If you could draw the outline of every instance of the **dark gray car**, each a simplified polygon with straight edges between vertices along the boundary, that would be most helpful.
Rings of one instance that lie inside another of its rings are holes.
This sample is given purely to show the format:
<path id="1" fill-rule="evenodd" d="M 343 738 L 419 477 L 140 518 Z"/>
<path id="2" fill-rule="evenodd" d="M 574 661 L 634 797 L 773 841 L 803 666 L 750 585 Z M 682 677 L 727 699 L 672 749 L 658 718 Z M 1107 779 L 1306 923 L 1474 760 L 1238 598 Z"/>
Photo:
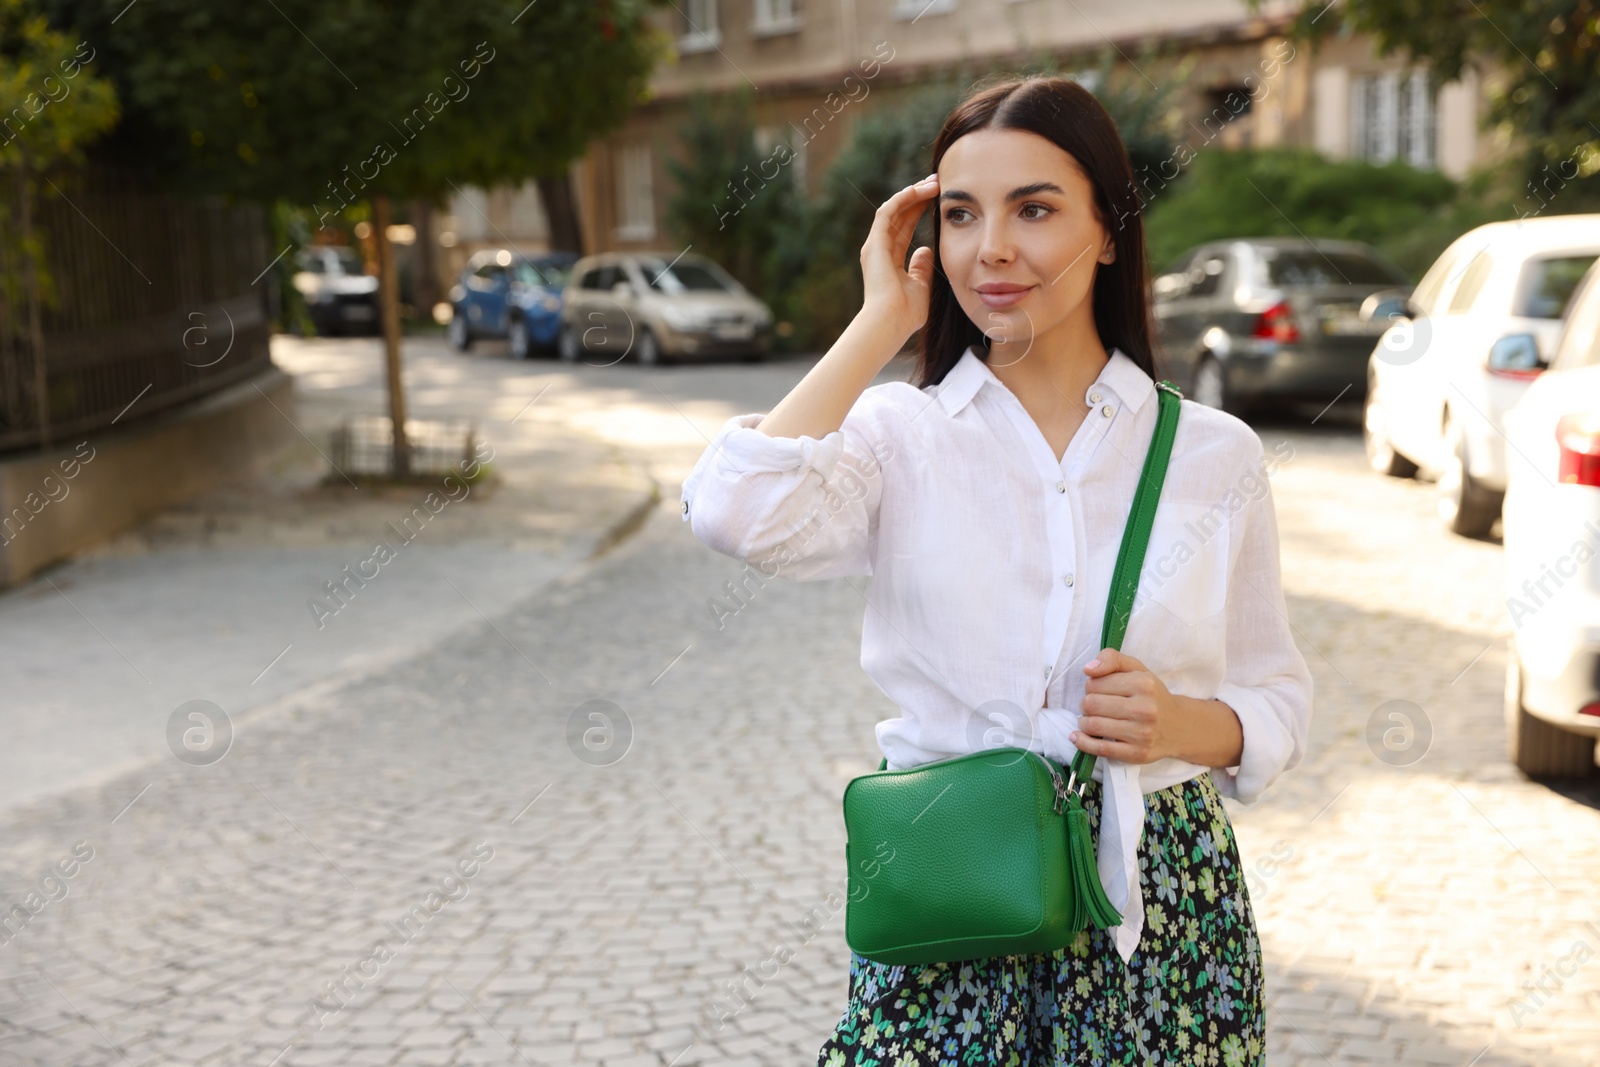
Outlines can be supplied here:
<path id="1" fill-rule="evenodd" d="M 1374 294 L 1391 301 L 1409 290 L 1407 275 L 1369 246 L 1358 242 L 1275 238 L 1248 238 L 1212 242 L 1187 252 L 1156 277 L 1153 288 L 1157 333 L 1170 373 L 1187 394 L 1202 403 L 1239 415 L 1274 401 L 1360 401 L 1365 395 L 1367 362 L 1376 339 L 1390 323 L 1385 315 L 1372 315 Z"/>

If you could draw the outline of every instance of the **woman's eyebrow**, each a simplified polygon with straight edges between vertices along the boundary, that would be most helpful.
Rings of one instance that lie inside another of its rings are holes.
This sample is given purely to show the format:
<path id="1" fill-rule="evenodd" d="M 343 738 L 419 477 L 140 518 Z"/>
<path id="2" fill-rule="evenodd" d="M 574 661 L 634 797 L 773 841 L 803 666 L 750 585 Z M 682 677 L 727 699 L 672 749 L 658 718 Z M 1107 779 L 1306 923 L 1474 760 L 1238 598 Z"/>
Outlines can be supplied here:
<path id="1" fill-rule="evenodd" d="M 1006 196 L 1006 202 L 1011 203 L 1041 193 L 1052 193 L 1065 196 L 1064 190 L 1054 182 L 1043 181 L 1015 188 Z M 950 189 L 942 192 L 939 198 L 941 202 L 955 201 L 975 202 L 976 198 L 968 192 L 957 189 Z"/>

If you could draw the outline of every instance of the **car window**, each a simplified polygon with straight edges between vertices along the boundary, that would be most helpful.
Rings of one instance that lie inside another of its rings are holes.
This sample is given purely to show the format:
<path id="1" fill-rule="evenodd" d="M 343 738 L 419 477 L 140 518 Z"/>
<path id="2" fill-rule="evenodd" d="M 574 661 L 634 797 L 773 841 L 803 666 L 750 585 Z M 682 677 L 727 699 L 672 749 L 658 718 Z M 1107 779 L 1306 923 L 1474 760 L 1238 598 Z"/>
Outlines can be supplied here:
<path id="1" fill-rule="evenodd" d="M 365 273 L 365 264 L 361 257 L 353 248 L 341 248 L 334 253 L 337 266 L 346 275 L 361 275 Z"/>
<path id="2" fill-rule="evenodd" d="M 1591 272 L 1588 281 L 1577 291 L 1551 367 L 1563 370 L 1600 365 L 1600 272 Z"/>
<path id="3" fill-rule="evenodd" d="M 1185 295 L 1191 297 L 1203 297 L 1215 295 L 1219 290 L 1227 265 L 1224 256 L 1219 253 L 1212 253 L 1200 257 L 1187 271 L 1187 286 Z"/>
<path id="4" fill-rule="evenodd" d="M 568 278 L 568 271 L 558 264 L 545 262 L 527 264 L 544 280 L 542 284 L 554 287 L 564 286 Z"/>
<path id="5" fill-rule="evenodd" d="M 1449 313 L 1454 314 L 1464 313 L 1470 310 L 1478 297 L 1493 268 L 1493 262 L 1487 249 L 1479 252 L 1468 264 L 1449 304 Z"/>
<path id="6" fill-rule="evenodd" d="M 694 291 L 723 292 L 735 291 L 731 280 L 708 264 L 686 261 L 682 261 L 672 264 L 659 260 L 643 260 L 638 264 L 647 284 L 654 290 L 671 294 Z"/>
<path id="7" fill-rule="evenodd" d="M 1187 294 L 1188 280 L 1185 272 L 1196 254 L 1192 250 L 1183 254 L 1173 261 L 1159 274 L 1152 281 L 1152 294 L 1155 300 L 1169 300 L 1181 298 Z"/>
<path id="8" fill-rule="evenodd" d="M 589 269 L 584 275 L 581 284 L 581 288 L 598 290 L 611 288 L 616 276 L 616 268 L 609 266 L 601 266 Z"/>
<path id="9" fill-rule="evenodd" d="M 1453 252 L 1448 251 L 1427 271 L 1412 294 L 1411 303 L 1425 315 L 1434 315 L 1434 305 L 1447 281 L 1453 277 L 1464 254 L 1459 251 Z"/>
<path id="10" fill-rule="evenodd" d="M 504 268 L 491 261 L 478 265 L 474 272 L 476 277 L 487 282 L 492 282 L 498 279 L 504 272 Z"/>
<path id="11" fill-rule="evenodd" d="M 1572 294 L 1585 273 L 1596 260 L 1594 255 L 1548 257 L 1532 260 L 1525 264 L 1518 282 L 1512 314 L 1531 318 L 1559 319 L 1563 317 Z"/>
<path id="12" fill-rule="evenodd" d="M 512 277 L 522 284 L 534 286 L 559 286 L 564 284 L 564 277 L 557 269 L 541 264 L 537 264 L 526 261 L 517 261 L 511 268 Z"/>
<path id="13" fill-rule="evenodd" d="M 327 272 L 326 259 L 317 251 L 300 256 L 300 265 L 302 270 L 308 272 L 316 274 L 323 274 Z"/>
<path id="14" fill-rule="evenodd" d="M 1261 264 L 1262 282 L 1267 286 L 1306 287 L 1349 284 L 1356 285 L 1403 285 L 1409 280 L 1399 270 L 1373 257 L 1351 250 L 1320 250 L 1308 248 L 1282 248 L 1270 246 L 1256 246 L 1256 261 Z"/>

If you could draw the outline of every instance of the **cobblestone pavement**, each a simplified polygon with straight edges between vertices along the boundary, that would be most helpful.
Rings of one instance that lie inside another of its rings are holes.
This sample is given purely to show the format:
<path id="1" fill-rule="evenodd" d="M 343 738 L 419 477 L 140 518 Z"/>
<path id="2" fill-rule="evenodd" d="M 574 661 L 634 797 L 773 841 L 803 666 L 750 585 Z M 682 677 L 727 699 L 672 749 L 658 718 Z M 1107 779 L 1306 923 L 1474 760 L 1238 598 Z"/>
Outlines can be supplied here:
<path id="1" fill-rule="evenodd" d="M 764 585 L 719 629 L 709 605 L 741 566 L 702 547 L 678 520 L 675 487 L 723 416 L 770 406 L 804 366 L 588 373 L 593 428 L 649 462 L 666 498 L 636 537 L 532 599 L 372 678 L 291 698 L 242 725 L 223 759 L 202 767 L 167 759 L 99 787 L 61 792 L 0 822 L 2 899 L 40 905 L 0 954 L 0 1063 L 54 1065 L 577 1064 L 625 1067 L 702 1064 L 808 1065 L 844 1005 L 847 953 L 835 901 L 844 876 L 839 796 L 848 778 L 877 766 L 872 724 L 892 711 L 857 665 L 865 581 Z M 1353 424 L 1305 418 L 1258 427 L 1269 447 L 1286 439 L 1294 451 L 1274 472 L 1290 613 L 1317 684 L 1313 742 L 1306 760 L 1254 806 L 1232 805 L 1268 960 L 1271 1063 L 1580 1064 L 1600 1062 L 1599 789 L 1554 790 L 1522 779 L 1503 758 L 1500 696 L 1506 631 L 1497 545 L 1448 537 L 1432 518 L 1430 486 L 1382 479 L 1364 469 Z M 1368 744 L 1398 700 L 1414 704 L 1411 747 Z"/>
<path id="2" fill-rule="evenodd" d="M 572 374 L 556 362 L 515 362 L 482 350 L 462 358 L 438 339 L 409 338 L 404 354 L 412 419 L 472 418 L 478 426 L 478 458 L 488 458 L 493 475 L 469 489 L 458 483 L 359 488 L 329 473 L 330 432 L 352 416 L 386 411 L 381 343 L 374 338 L 306 339 L 278 336 L 273 343 L 274 361 L 294 376 L 297 405 L 279 412 L 299 430 L 261 473 L 200 496 L 0 594 L 0 707 L 25 709 L 0 752 L 0 811 L 14 803 L 93 781 L 168 751 L 163 729 L 173 707 L 195 696 L 215 701 L 236 715 L 362 667 L 378 671 L 480 617 L 506 611 L 591 554 L 612 530 L 627 527 L 660 489 L 618 446 L 575 428 L 561 411 Z M 380 539 L 396 553 L 387 563 L 372 557 Z"/>

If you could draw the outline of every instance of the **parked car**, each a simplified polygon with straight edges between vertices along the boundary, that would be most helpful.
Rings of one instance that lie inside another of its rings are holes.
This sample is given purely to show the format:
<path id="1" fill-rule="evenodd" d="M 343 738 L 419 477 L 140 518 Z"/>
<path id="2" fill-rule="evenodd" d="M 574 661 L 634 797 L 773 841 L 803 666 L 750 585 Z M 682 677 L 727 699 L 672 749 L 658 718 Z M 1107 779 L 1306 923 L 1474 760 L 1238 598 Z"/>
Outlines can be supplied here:
<path id="1" fill-rule="evenodd" d="M 292 279 L 293 286 L 304 298 L 314 327 L 319 334 L 327 335 L 353 332 L 376 333 L 380 325 L 378 309 L 378 278 L 366 273 L 361 255 L 350 247 L 312 246 L 300 250 L 296 257 L 297 270 Z"/>
<path id="2" fill-rule="evenodd" d="M 1506 714 L 1509 753 L 1517 766 L 1530 775 L 1575 776 L 1594 772 L 1596 739 L 1600 734 L 1600 264 L 1590 268 L 1572 300 L 1548 370 L 1533 381 L 1504 418 L 1510 453 L 1503 519 L 1507 600 L 1513 626 L 1507 657 Z"/>
<path id="3" fill-rule="evenodd" d="M 1211 242 L 1184 253 L 1153 281 L 1153 309 L 1159 340 L 1181 384 L 1196 401 L 1239 415 L 1266 401 L 1331 401 L 1343 395 L 1359 401 L 1366 382 L 1365 361 L 1380 328 L 1359 314 L 1369 295 L 1407 284 L 1407 276 L 1368 245 L 1355 242 L 1273 238 L 1251 238 Z"/>
<path id="4" fill-rule="evenodd" d="M 567 287 L 558 349 L 561 359 L 575 362 L 584 352 L 611 353 L 619 359 L 631 353 L 640 364 L 655 364 L 667 358 L 738 356 L 750 360 L 763 358 L 770 342 L 773 320 L 770 310 L 711 259 L 692 254 L 627 252 L 593 255 L 576 263 Z"/>
<path id="5" fill-rule="evenodd" d="M 552 253 L 530 256 L 502 248 L 476 252 L 467 262 L 450 294 L 452 316 L 447 330 L 450 343 L 459 351 L 467 351 L 476 338 L 505 338 L 508 342 L 513 359 L 526 359 L 537 349 L 547 349 L 555 345 L 560 326 L 563 289 L 566 283 L 568 270 L 578 257 L 571 253 Z"/>
<path id="6" fill-rule="evenodd" d="M 1560 329 L 1563 310 L 1576 284 L 1600 252 L 1600 215 L 1573 215 L 1494 223 L 1470 231 L 1450 245 L 1417 285 L 1405 309 L 1372 350 L 1363 431 L 1369 459 L 1376 471 L 1396 476 L 1426 475 L 1437 479 L 1439 515 L 1451 530 L 1467 536 L 1485 536 L 1500 513 L 1506 485 L 1506 458 L 1501 419 L 1543 369 Z"/>

